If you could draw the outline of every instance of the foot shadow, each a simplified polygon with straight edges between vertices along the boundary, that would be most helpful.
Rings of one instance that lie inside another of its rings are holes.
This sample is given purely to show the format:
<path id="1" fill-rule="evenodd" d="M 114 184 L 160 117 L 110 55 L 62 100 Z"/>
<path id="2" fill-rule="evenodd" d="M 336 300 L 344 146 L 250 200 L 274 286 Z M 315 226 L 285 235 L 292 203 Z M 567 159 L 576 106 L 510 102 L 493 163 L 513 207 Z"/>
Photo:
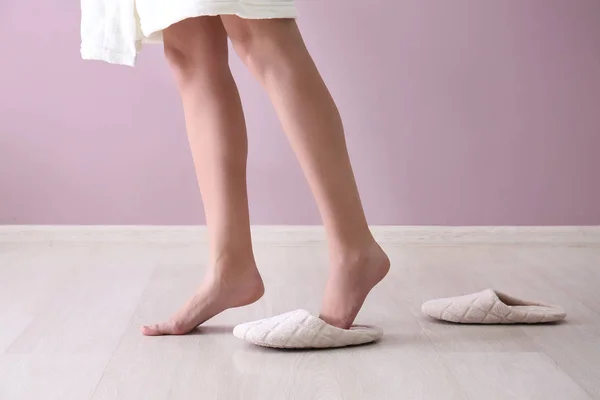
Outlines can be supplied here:
<path id="1" fill-rule="evenodd" d="M 227 325 L 210 325 L 206 326 L 200 326 L 193 330 L 187 335 L 222 335 L 231 334 L 235 326 Z"/>

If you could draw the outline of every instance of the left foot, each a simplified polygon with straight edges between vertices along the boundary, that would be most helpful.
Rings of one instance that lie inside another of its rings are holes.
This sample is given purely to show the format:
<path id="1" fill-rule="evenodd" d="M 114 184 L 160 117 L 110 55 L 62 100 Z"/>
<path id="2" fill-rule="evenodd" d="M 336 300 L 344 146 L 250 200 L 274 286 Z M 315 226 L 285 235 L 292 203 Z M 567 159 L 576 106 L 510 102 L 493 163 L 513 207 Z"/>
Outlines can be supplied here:
<path id="1" fill-rule="evenodd" d="M 218 314 L 227 309 L 248 305 L 259 300 L 264 293 L 263 281 L 255 265 L 251 263 L 244 269 L 225 269 L 229 272 L 222 273 L 210 272 L 197 292 L 171 320 L 158 324 L 141 326 L 141 330 L 144 335 L 149 336 L 172 335 L 183 335 L 192 331 L 199 325 Z"/>
<path id="2" fill-rule="evenodd" d="M 335 264 L 331 269 L 325 292 L 320 318 L 329 324 L 342 329 L 349 329 L 352 325 L 365 300 L 369 293 L 388 273 L 390 266 L 389 258 L 376 242 L 368 249 L 355 256 Z"/>

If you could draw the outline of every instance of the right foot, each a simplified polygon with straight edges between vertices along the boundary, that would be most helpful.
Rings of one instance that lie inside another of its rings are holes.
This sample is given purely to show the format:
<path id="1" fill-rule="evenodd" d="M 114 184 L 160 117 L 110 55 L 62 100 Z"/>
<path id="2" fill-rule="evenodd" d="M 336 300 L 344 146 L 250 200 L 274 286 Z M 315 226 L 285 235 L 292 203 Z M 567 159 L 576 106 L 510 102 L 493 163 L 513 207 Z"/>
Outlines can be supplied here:
<path id="1" fill-rule="evenodd" d="M 207 276 L 197 292 L 169 321 L 151 325 L 142 326 L 141 330 L 144 335 L 149 336 L 172 335 L 183 335 L 193 331 L 196 327 L 225 310 L 251 304 L 259 300 L 264 293 L 263 281 L 255 265 L 253 265 L 242 270 L 230 268 L 227 272 L 219 273 L 210 272 Z"/>
<path id="2" fill-rule="evenodd" d="M 390 268 L 390 260 L 377 243 L 373 243 L 370 247 L 355 254 L 344 257 L 330 266 L 330 273 L 325 292 L 320 318 L 329 324 L 342 329 L 349 329 L 354 321 L 369 293 L 387 274 Z"/>

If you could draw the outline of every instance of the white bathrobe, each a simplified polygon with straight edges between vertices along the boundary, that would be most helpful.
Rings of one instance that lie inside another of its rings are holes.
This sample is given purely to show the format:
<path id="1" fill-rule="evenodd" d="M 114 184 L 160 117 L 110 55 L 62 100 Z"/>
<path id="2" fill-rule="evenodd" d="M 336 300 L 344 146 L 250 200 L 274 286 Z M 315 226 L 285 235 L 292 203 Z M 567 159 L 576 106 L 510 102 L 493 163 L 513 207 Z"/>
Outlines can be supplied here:
<path id="1" fill-rule="evenodd" d="M 283 18 L 296 18 L 296 9 L 293 0 L 81 0 L 82 15 L 81 24 L 81 35 L 82 39 L 81 52 L 82 58 L 92 60 L 103 60 L 111 63 L 134 66 L 137 55 L 141 49 L 143 42 L 161 42 L 163 29 L 175 23 L 188 18 L 206 15 L 237 15 L 243 18 L 254 19 Z"/>

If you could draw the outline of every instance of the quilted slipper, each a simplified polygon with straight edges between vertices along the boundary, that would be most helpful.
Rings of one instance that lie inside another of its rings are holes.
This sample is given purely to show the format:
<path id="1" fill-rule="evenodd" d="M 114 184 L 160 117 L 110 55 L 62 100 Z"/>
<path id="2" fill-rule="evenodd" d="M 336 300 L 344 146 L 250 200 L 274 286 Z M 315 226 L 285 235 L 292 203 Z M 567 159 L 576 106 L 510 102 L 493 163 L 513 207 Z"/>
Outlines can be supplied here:
<path id="1" fill-rule="evenodd" d="M 566 312 L 559 307 L 538 302 L 522 300 L 491 289 L 488 289 L 478 293 L 457 297 L 438 299 L 425 302 L 422 306 L 422 312 L 436 319 L 457 323 L 480 324 L 531 324 L 553 322 L 564 320 L 566 316 Z"/>
<path id="2" fill-rule="evenodd" d="M 235 327 L 233 331 L 234 336 L 256 345 L 267 347 L 288 349 L 313 348 L 333 348 L 364 344 L 379 340 L 383 335 L 382 330 L 374 327 L 360 326 L 354 326 L 347 330 L 335 327 L 312 315 L 307 310 L 298 310 L 257 321 L 242 324 Z"/>

